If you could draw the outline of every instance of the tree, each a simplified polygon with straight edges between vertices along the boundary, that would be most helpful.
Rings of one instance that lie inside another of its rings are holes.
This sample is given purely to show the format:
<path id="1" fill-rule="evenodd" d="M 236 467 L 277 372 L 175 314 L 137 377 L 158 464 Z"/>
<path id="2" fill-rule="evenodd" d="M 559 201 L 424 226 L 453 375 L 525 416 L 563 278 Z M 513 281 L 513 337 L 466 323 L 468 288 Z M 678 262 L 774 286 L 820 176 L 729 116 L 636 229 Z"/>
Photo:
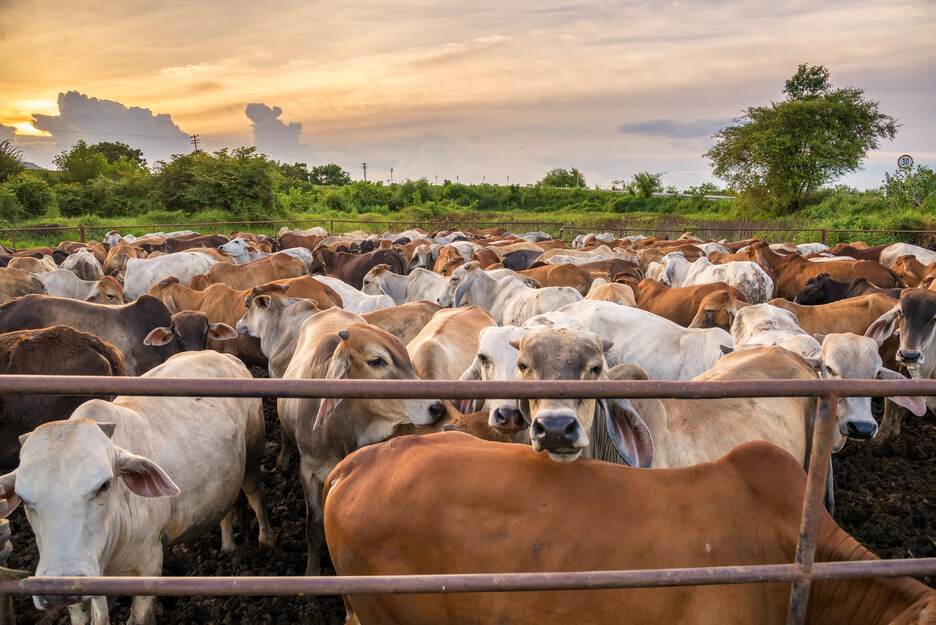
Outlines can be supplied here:
<path id="1" fill-rule="evenodd" d="M 25 166 L 21 149 L 10 140 L 4 140 L 0 142 L 0 183 L 1 183 L 25 170 Z"/>
<path id="2" fill-rule="evenodd" d="M 542 187 L 580 187 L 584 188 L 586 185 L 584 175 L 574 167 L 569 170 L 562 168 L 555 168 L 549 171 L 539 183 Z"/>
<path id="3" fill-rule="evenodd" d="M 787 99 L 767 106 L 749 107 L 734 125 L 723 129 L 713 136 L 719 142 L 703 155 L 710 159 L 715 176 L 724 180 L 743 195 L 762 198 L 781 211 L 793 212 L 802 208 L 812 192 L 847 173 L 859 169 L 868 151 L 877 148 L 881 139 L 893 139 L 899 125 L 896 119 L 880 112 L 878 102 L 865 98 L 863 90 L 851 87 L 833 89 L 829 81 L 829 71 L 823 66 L 807 67 L 804 63 L 785 85 Z"/>
<path id="4" fill-rule="evenodd" d="M 917 166 L 898 170 L 892 175 L 885 172 L 885 178 L 883 182 L 883 190 L 889 204 L 897 208 L 904 208 L 909 207 L 922 210 L 926 204 L 933 201 L 936 196 L 936 172 L 932 169 L 922 165 Z"/>
<path id="5" fill-rule="evenodd" d="M 146 161 L 143 157 L 143 152 L 139 149 L 132 148 L 126 144 L 119 142 L 101 142 L 88 147 L 93 151 L 102 154 L 110 165 L 117 163 L 122 157 L 128 161 L 137 163 L 141 166 L 145 167 Z"/>
<path id="6" fill-rule="evenodd" d="M 321 185 L 343 186 L 351 184 L 351 175 L 336 164 L 332 163 L 325 165 L 313 167 L 309 181 L 314 184 Z"/>
<path id="7" fill-rule="evenodd" d="M 84 140 L 80 140 L 69 150 L 63 151 L 53 159 L 54 164 L 63 174 L 66 182 L 86 182 L 108 171 L 108 161 L 104 154 L 97 151 L 91 146 L 87 145 Z"/>
<path id="8" fill-rule="evenodd" d="M 633 175 L 630 185 L 635 194 L 641 197 L 648 198 L 652 197 L 653 193 L 663 191 L 662 178 L 664 172 L 651 173 L 653 172 L 640 172 Z"/>
<path id="9" fill-rule="evenodd" d="M 310 182 L 310 173 L 307 168 L 307 163 L 297 163 L 291 164 L 277 163 L 277 167 L 285 178 L 289 179 L 293 179 L 305 182 Z"/>

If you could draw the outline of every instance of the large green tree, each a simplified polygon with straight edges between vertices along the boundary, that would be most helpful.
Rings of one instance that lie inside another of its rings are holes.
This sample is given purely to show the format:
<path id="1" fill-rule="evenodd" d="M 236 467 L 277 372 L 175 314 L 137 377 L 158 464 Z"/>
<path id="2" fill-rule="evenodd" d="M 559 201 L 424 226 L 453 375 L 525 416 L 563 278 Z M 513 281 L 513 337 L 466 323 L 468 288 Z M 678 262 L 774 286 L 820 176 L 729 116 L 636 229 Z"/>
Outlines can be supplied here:
<path id="1" fill-rule="evenodd" d="M 713 135 L 718 142 L 704 156 L 711 160 L 714 175 L 726 181 L 730 187 L 748 196 L 761 199 L 780 211 L 793 212 L 801 208 L 815 190 L 859 168 L 868 151 L 878 148 L 880 140 L 893 138 L 899 125 L 896 119 L 880 112 L 878 102 L 865 98 L 863 90 L 850 87 L 834 89 L 829 81 L 829 71 L 823 66 L 802 66 L 785 84 L 786 99 L 766 106 L 750 107 L 730 126 Z"/>
<path id="2" fill-rule="evenodd" d="M 584 175 L 576 168 L 572 167 L 569 171 L 564 168 L 555 168 L 549 171 L 539 183 L 541 186 L 548 187 L 586 187 Z"/>
<path id="3" fill-rule="evenodd" d="M 10 140 L 4 140 L 0 142 L 0 183 L 17 174 L 25 170 L 25 165 L 21 149 Z"/>
<path id="4" fill-rule="evenodd" d="M 351 175 L 336 164 L 330 162 L 330 164 L 313 167 L 310 177 L 310 181 L 314 184 L 321 185 L 327 185 L 342 186 L 351 184 Z"/>
<path id="5" fill-rule="evenodd" d="M 142 150 L 130 147 L 130 146 L 121 142 L 100 142 L 89 146 L 90 149 L 103 155 L 109 164 L 113 165 L 123 157 L 130 162 L 135 162 L 142 166 L 146 165 Z"/>

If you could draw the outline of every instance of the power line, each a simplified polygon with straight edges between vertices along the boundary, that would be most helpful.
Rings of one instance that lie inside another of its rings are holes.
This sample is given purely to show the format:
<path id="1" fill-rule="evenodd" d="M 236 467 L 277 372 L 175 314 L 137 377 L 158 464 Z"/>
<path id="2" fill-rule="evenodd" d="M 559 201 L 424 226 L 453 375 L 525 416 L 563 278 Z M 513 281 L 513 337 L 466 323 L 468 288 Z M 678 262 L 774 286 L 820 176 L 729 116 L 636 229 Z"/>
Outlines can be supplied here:
<path id="1" fill-rule="evenodd" d="M 199 136 L 200 135 L 194 134 L 190 136 L 191 140 L 191 142 L 194 146 L 194 150 L 196 154 L 199 152 L 198 144 Z"/>

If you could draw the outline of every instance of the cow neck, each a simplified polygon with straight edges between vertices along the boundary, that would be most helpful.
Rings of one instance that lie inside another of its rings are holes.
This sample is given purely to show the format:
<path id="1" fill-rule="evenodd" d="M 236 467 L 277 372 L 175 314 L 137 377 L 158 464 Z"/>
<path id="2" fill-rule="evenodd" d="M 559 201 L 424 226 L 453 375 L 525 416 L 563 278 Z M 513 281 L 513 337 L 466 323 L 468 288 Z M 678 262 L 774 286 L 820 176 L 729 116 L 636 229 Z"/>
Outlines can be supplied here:
<path id="1" fill-rule="evenodd" d="M 893 625 L 916 623 L 919 612 L 931 602 L 936 606 L 936 591 L 909 577 L 879 578 L 849 579 L 813 583 L 810 590 L 806 625 L 850 625 L 854 623 Z M 820 525 L 820 537 L 815 562 L 877 560 L 875 556 L 825 515 Z"/>

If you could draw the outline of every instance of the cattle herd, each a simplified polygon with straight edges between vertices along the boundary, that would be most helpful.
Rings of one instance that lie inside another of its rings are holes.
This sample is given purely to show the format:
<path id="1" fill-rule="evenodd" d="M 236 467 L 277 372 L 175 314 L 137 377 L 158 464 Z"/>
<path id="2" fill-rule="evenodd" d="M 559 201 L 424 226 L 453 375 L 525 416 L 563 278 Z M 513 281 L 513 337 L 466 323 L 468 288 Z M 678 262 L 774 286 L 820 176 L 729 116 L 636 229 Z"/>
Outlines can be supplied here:
<path id="1" fill-rule="evenodd" d="M 319 575 L 330 561 L 338 575 L 517 572 L 706 567 L 790 563 L 795 550 L 817 399 L 811 398 L 435 400 L 370 398 L 278 399 L 278 441 L 270 441 L 260 398 L 0 395 L 0 519 L 22 507 L 39 548 L 36 576 L 160 576 L 167 546 L 191 542 L 220 528 L 220 552 L 234 556 L 236 525 L 269 553 L 301 546 L 307 575 Z M 257 372 L 283 379 L 453 380 L 737 380 L 886 379 L 935 377 L 936 363 L 936 251 L 901 243 L 883 246 L 704 241 L 688 233 L 677 240 L 590 234 L 566 244 L 538 231 L 515 236 L 503 229 L 339 235 L 282 229 L 278 236 L 201 236 L 190 230 L 135 238 L 110 231 L 102 241 L 0 254 L 0 374 L 125 376 L 247 379 Z M 791 585 L 774 583 L 648 589 L 510 593 L 349 596 L 344 603 L 348 623 L 783 623 Z M 824 581 L 813 585 L 807 623 L 936 623 L 936 591 L 910 578 Z M 920 417 L 936 407 L 936 397 L 893 396 L 877 420 L 869 397 L 839 399 L 833 451 L 852 439 L 896 440 L 905 409 Z M 831 488 L 820 525 L 817 562 L 874 558 L 836 523 Z M 106 597 L 33 596 L 37 609 L 61 608 L 76 623 L 109 623 Z M 272 477 L 301 485 L 304 505 L 269 515 L 264 486 Z M 154 623 L 163 610 L 152 596 L 133 597 L 130 623 Z M 306 522 L 302 536 L 287 535 L 274 521 L 283 515 Z"/>

